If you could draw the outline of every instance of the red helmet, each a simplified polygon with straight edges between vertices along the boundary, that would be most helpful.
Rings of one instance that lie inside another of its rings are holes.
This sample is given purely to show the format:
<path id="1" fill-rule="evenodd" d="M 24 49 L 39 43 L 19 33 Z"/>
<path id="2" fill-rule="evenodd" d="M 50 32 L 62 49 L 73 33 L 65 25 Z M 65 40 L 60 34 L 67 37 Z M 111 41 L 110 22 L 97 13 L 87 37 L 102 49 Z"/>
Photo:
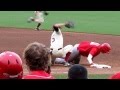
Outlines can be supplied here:
<path id="1" fill-rule="evenodd" d="M 111 50 L 111 46 L 107 43 L 103 43 L 101 46 L 101 51 L 104 53 L 106 53 L 110 51 Z"/>
<path id="2" fill-rule="evenodd" d="M 0 79 L 7 79 L 14 78 L 21 79 L 23 75 L 22 61 L 19 55 L 14 52 L 8 51 L 6 51 L 0 54 Z"/>

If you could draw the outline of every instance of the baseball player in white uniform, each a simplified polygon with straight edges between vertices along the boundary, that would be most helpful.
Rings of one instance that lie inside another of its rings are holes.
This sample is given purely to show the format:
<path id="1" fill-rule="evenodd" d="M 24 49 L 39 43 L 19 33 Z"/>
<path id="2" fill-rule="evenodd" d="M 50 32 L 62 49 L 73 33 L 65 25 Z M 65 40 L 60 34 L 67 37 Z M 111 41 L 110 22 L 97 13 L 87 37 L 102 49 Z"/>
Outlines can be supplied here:
<path id="1" fill-rule="evenodd" d="M 36 26 L 35 30 L 41 30 L 39 29 L 40 25 L 44 22 L 44 12 L 42 11 L 34 11 L 35 17 L 31 17 L 28 19 L 28 23 L 29 22 L 33 21 L 37 23 L 37 28 Z"/>
<path id="2" fill-rule="evenodd" d="M 68 45 L 63 48 L 63 36 L 61 30 L 62 27 L 66 25 L 66 23 L 61 23 L 53 25 L 53 32 L 51 36 L 50 46 L 50 50 L 52 57 L 52 61 L 53 65 L 55 63 L 61 63 L 61 62 L 66 65 L 67 63 L 68 65 L 70 64 L 66 62 L 64 58 L 65 58 L 67 53 L 70 52 L 71 52 L 71 51 L 73 47 L 72 45 Z"/>

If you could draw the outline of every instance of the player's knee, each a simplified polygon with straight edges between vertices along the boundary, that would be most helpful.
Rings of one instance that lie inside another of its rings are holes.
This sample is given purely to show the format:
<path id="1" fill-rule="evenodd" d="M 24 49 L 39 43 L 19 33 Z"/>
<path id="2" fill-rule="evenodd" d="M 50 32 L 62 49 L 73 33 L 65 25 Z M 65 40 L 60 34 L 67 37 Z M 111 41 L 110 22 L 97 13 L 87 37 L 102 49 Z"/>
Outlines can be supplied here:
<path id="1" fill-rule="evenodd" d="M 58 50 L 60 49 L 53 49 L 52 51 L 52 55 L 56 57 L 63 57 L 63 49 Z"/>

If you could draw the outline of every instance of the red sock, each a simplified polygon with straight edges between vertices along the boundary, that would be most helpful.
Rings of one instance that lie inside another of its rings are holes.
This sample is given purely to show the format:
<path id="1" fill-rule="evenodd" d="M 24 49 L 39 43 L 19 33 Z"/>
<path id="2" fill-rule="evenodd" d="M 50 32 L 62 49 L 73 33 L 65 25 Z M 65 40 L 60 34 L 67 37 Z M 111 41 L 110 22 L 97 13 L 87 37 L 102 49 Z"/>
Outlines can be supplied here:
<path id="1" fill-rule="evenodd" d="M 70 57 L 71 52 L 69 52 L 66 54 L 65 61 L 68 61 L 69 55 Z"/>

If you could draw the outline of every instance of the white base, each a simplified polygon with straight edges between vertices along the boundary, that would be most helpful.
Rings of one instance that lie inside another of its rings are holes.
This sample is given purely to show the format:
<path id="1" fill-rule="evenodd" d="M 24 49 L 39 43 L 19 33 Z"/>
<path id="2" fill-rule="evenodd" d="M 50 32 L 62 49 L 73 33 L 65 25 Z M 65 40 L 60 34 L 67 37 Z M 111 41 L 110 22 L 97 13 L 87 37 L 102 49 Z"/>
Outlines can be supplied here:
<path id="1" fill-rule="evenodd" d="M 100 68 L 104 69 L 102 68 L 111 68 L 111 66 L 103 64 L 93 64 L 95 65 L 91 65 L 90 67 Z"/>

